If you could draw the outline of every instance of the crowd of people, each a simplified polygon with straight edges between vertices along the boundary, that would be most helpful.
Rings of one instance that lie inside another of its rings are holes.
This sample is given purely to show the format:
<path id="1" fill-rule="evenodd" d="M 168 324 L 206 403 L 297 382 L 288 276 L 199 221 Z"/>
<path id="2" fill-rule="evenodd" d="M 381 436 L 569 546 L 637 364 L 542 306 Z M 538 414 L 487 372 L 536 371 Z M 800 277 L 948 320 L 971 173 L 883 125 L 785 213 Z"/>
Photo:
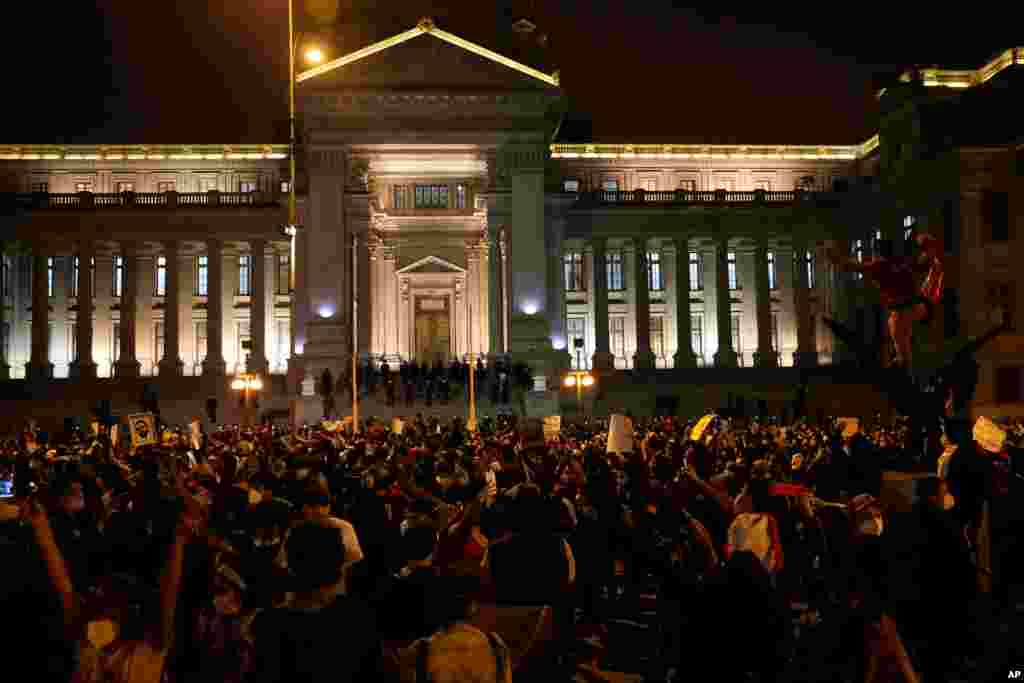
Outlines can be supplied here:
<path id="1" fill-rule="evenodd" d="M 615 681 L 625 675 L 605 668 L 608 652 L 638 644 L 616 642 L 613 620 L 653 612 L 654 629 L 638 641 L 651 650 L 640 672 L 646 680 L 795 681 L 952 680 L 956 672 L 1003 666 L 972 613 L 985 575 L 997 601 L 1016 600 L 1018 453 L 1024 425 L 1004 423 L 1005 443 L 997 454 L 982 448 L 962 429 L 918 450 L 907 422 L 796 421 L 664 418 L 628 421 L 625 447 L 605 420 L 584 420 L 551 433 L 535 420 L 485 419 L 476 431 L 418 416 L 385 424 L 368 418 L 355 434 L 332 423 L 298 429 L 221 427 L 202 434 L 166 430 L 157 445 L 112 444 L 103 429 L 88 437 L 76 432 L 43 440 L 29 430 L 2 446 L 0 479 L 9 482 L 9 497 L 0 498 L 0 551 L 4 578 L 0 604 L 7 626 L 2 667 L 42 680 L 94 682 L 433 681 Z M 913 509 L 899 514 L 884 504 L 883 470 L 930 470 L 917 480 Z M 991 561 L 979 557 L 982 531 L 991 537 Z"/>

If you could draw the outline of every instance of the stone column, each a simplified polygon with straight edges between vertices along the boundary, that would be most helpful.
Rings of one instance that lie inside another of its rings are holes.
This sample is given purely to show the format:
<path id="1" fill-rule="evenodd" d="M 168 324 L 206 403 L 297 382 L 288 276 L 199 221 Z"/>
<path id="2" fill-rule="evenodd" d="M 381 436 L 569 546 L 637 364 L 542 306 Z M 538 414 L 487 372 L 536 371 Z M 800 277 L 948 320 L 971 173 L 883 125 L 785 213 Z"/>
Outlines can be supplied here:
<path id="1" fill-rule="evenodd" d="M 49 330 L 48 262 L 46 254 L 41 244 L 34 244 L 32 258 L 32 314 L 31 353 L 30 360 L 26 367 L 26 377 L 30 380 L 53 379 L 53 365 L 49 358 L 50 328 Z"/>
<path id="2" fill-rule="evenodd" d="M 634 367 L 638 369 L 654 369 L 656 359 L 651 349 L 650 328 L 650 301 L 647 259 L 647 239 L 643 237 L 635 237 L 633 241 L 634 247 L 634 262 L 636 301 L 635 319 L 636 323 L 636 352 L 634 356 Z"/>
<path id="3" fill-rule="evenodd" d="M 565 227 L 565 219 L 555 218 L 552 223 L 548 238 L 547 291 L 548 301 L 548 317 L 552 338 L 562 340 L 565 344 L 564 350 L 568 353 L 569 343 L 566 337 L 566 295 L 564 278 L 562 274 L 563 251 Z"/>
<path id="4" fill-rule="evenodd" d="M 465 299 L 467 307 L 467 323 L 466 327 L 467 337 L 465 345 L 468 352 L 475 353 L 480 349 L 480 341 L 478 319 L 481 310 L 480 301 L 480 255 L 475 243 L 466 243 L 465 255 L 467 266 Z"/>
<path id="5" fill-rule="evenodd" d="M 716 264 L 716 309 L 718 345 L 718 350 L 714 355 L 714 364 L 719 367 L 736 367 L 738 363 L 736 352 L 732 344 L 731 321 L 731 299 L 728 278 L 728 253 L 729 249 L 727 236 L 722 235 L 716 238 L 714 249 Z"/>
<path id="6" fill-rule="evenodd" d="M 130 278 L 135 286 L 136 306 L 135 310 L 136 316 L 134 331 L 136 358 L 140 361 L 141 371 L 147 374 L 155 373 L 160 359 L 156 357 L 155 339 L 153 319 L 153 300 L 155 292 L 155 264 L 154 255 L 147 253 L 136 253 L 137 266 L 136 270 L 128 270 L 126 277 Z"/>
<path id="7" fill-rule="evenodd" d="M 775 349 L 772 345 L 771 331 L 771 294 L 767 256 L 768 250 L 763 237 L 760 237 L 754 251 L 755 297 L 758 345 L 755 353 L 754 364 L 759 367 L 777 367 L 778 363 Z"/>
<path id="8" fill-rule="evenodd" d="M 204 376 L 223 376 L 227 370 L 223 350 L 223 328 L 225 288 L 224 279 L 224 257 L 223 246 L 219 240 L 209 239 L 206 244 L 208 264 L 207 281 L 207 309 L 206 326 L 207 336 L 205 357 L 202 362 Z"/>
<path id="9" fill-rule="evenodd" d="M 84 240 L 79 243 L 78 253 L 77 308 L 75 332 L 76 338 L 76 353 L 70 368 L 70 377 L 77 379 L 92 379 L 96 377 L 96 364 L 93 359 L 93 337 L 94 297 L 92 273 L 92 265 L 95 254 L 94 244 L 88 240 Z"/>
<path id="10" fill-rule="evenodd" d="M 267 275 L 266 242 L 263 238 L 250 241 L 251 280 L 250 317 L 250 331 L 252 343 L 252 349 L 249 359 L 248 372 L 266 375 L 268 371 L 269 365 L 267 354 Z"/>
<path id="11" fill-rule="evenodd" d="M 384 333 L 384 351 L 391 358 L 399 352 L 399 314 L 398 282 L 396 274 L 396 255 L 394 246 L 385 246 L 382 250 L 382 274 L 384 316 L 386 323 Z"/>
<path id="12" fill-rule="evenodd" d="M 3 242 L 0 242 L 0 381 L 10 379 L 10 368 L 7 356 L 6 342 L 8 338 L 13 343 L 15 336 L 15 323 L 12 317 L 9 335 L 6 339 L 3 333 L 8 320 L 6 315 L 7 301 L 8 296 L 15 300 L 10 291 L 13 287 L 15 281 L 14 264 L 12 263 L 10 272 L 4 272 L 3 267 L 6 263 L 6 255 Z M 6 274 L 7 279 L 3 280 Z"/>
<path id="13" fill-rule="evenodd" d="M 813 367 L 818 365 L 818 356 L 815 340 L 815 332 L 812 325 L 810 305 L 810 295 L 806 256 L 808 249 L 807 241 L 801 236 L 794 235 L 794 275 L 792 287 L 797 334 L 797 349 L 793 356 L 794 366 L 799 367 Z"/>
<path id="14" fill-rule="evenodd" d="M 504 315 L 501 294 L 502 261 L 497 229 L 490 233 L 488 245 L 489 257 L 488 282 L 489 296 L 489 311 L 490 343 L 489 347 L 492 354 L 502 352 L 504 343 L 502 334 Z"/>
<path id="15" fill-rule="evenodd" d="M 676 236 L 673 240 L 675 251 L 675 280 L 670 285 L 675 289 L 675 313 L 677 344 L 677 350 L 674 357 L 674 368 L 696 367 L 697 363 L 696 356 L 692 348 L 690 298 L 691 283 L 689 277 L 689 239 L 685 236 Z"/>
<path id="16" fill-rule="evenodd" d="M 138 377 L 140 373 L 140 364 L 137 359 L 136 342 L 138 311 L 138 291 L 140 280 L 138 275 L 139 263 L 136 244 L 130 242 L 122 242 L 120 246 L 123 267 L 121 299 L 120 301 L 119 356 L 115 361 L 114 375 L 118 377 Z"/>
<path id="17" fill-rule="evenodd" d="M 239 254 L 237 250 L 227 248 L 221 243 L 221 249 L 223 253 L 222 281 L 222 321 L 220 326 L 221 334 L 221 351 L 226 367 L 225 372 L 237 373 L 246 371 L 246 352 L 241 350 L 238 335 L 238 328 L 234 315 L 234 308 L 240 282 L 240 271 Z M 250 261 L 250 279 L 252 275 L 252 267 Z M 250 318 L 250 339 L 252 332 L 252 327 Z M 252 291 L 252 284 L 250 280 L 250 298 Z"/>
<path id="18" fill-rule="evenodd" d="M 371 353 L 371 341 L 374 330 L 374 304 L 370 289 L 371 283 L 370 270 L 372 266 L 367 233 L 358 234 L 356 262 L 355 298 L 357 302 L 358 318 L 357 350 L 362 355 Z"/>
<path id="19" fill-rule="evenodd" d="M 178 251 L 178 242 L 172 240 L 164 242 L 164 254 L 166 258 L 166 291 L 164 311 L 164 357 L 159 361 L 160 376 L 179 376 L 183 374 L 184 364 L 180 356 L 181 294 L 181 272 L 182 268 Z"/>
<path id="20" fill-rule="evenodd" d="M 475 353 L 486 353 L 491 348 L 490 319 L 490 313 L 493 303 L 489 298 L 490 287 L 489 276 L 491 265 L 489 245 L 484 241 L 474 247 L 479 258 L 477 283 L 479 308 L 475 311 L 477 331 Z"/>
<path id="21" fill-rule="evenodd" d="M 114 365 L 117 360 L 114 356 L 113 325 L 114 295 L 114 258 L 110 254 L 104 253 L 95 255 L 95 270 L 93 294 L 94 298 L 93 338 L 93 360 L 99 359 L 99 370 L 107 374 L 103 375 L 111 378 L 114 374 Z"/>
<path id="22" fill-rule="evenodd" d="M 591 241 L 593 260 L 594 323 L 595 337 L 595 349 L 592 361 L 592 367 L 596 370 L 609 370 L 614 369 L 614 357 L 610 351 L 607 280 L 606 237 L 593 237 Z"/>

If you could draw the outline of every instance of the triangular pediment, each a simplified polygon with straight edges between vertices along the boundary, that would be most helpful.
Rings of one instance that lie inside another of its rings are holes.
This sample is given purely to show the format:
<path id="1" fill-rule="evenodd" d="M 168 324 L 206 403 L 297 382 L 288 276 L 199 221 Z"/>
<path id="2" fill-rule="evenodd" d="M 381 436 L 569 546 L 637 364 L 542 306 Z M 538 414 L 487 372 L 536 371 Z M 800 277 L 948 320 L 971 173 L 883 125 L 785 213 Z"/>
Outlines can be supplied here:
<path id="1" fill-rule="evenodd" d="M 470 90 L 559 91 L 557 74 L 548 74 L 436 27 L 430 20 L 423 20 L 417 27 L 296 75 L 296 82 L 316 88 L 367 90 L 416 90 L 431 89 Z"/>
<path id="2" fill-rule="evenodd" d="M 399 275 L 422 274 L 465 274 L 466 270 L 450 262 L 435 256 L 427 256 L 396 271 Z"/>

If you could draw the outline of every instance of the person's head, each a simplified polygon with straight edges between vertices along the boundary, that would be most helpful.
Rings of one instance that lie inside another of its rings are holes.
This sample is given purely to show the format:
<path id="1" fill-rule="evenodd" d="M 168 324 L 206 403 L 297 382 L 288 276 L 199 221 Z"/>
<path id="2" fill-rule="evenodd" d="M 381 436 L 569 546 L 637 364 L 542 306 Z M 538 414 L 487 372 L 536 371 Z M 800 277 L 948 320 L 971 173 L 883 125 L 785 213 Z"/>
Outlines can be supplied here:
<path id="1" fill-rule="evenodd" d="M 70 514 L 76 514 L 82 512 L 85 507 L 85 496 L 83 483 L 79 477 L 73 476 L 67 476 L 56 482 L 54 493 L 56 498 L 55 502 L 63 512 Z"/>
<path id="2" fill-rule="evenodd" d="M 310 477 L 305 483 L 302 494 L 302 504 L 303 514 L 308 518 L 319 515 L 326 514 L 330 507 L 331 501 L 331 494 L 327 479 L 322 475 L 318 474 Z"/>
<path id="3" fill-rule="evenodd" d="M 950 511 L 955 505 L 955 499 L 951 493 L 949 485 L 947 481 L 938 477 L 927 477 L 917 481 L 916 489 L 918 500 L 925 502 L 934 509 L 942 511 Z"/>
<path id="4" fill-rule="evenodd" d="M 339 530 L 322 520 L 307 520 L 292 530 L 285 548 L 289 570 L 295 578 L 298 590 L 308 591 L 334 586 L 341 580 L 346 554 Z"/>

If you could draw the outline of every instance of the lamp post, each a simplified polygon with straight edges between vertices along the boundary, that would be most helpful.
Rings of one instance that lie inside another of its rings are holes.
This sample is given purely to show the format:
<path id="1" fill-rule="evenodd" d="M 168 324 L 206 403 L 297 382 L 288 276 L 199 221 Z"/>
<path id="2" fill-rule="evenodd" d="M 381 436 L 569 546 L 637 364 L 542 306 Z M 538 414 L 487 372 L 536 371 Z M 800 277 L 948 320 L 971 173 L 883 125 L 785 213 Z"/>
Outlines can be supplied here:
<path id="1" fill-rule="evenodd" d="M 584 387 L 592 387 L 595 383 L 595 377 L 585 370 L 576 370 L 567 375 L 563 381 L 563 385 L 568 388 L 575 388 L 579 415 L 583 415 L 582 392 Z"/>
<path id="2" fill-rule="evenodd" d="M 467 357 L 469 369 L 469 412 L 467 422 L 467 430 L 472 433 L 477 431 L 477 418 L 475 388 L 475 355 L 471 351 Z"/>
<path id="3" fill-rule="evenodd" d="M 240 374 L 231 382 L 231 388 L 240 393 L 243 416 L 243 424 L 247 423 L 248 411 L 250 403 L 250 395 L 261 390 L 263 385 L 259 376 L 255 374 Z"/>

